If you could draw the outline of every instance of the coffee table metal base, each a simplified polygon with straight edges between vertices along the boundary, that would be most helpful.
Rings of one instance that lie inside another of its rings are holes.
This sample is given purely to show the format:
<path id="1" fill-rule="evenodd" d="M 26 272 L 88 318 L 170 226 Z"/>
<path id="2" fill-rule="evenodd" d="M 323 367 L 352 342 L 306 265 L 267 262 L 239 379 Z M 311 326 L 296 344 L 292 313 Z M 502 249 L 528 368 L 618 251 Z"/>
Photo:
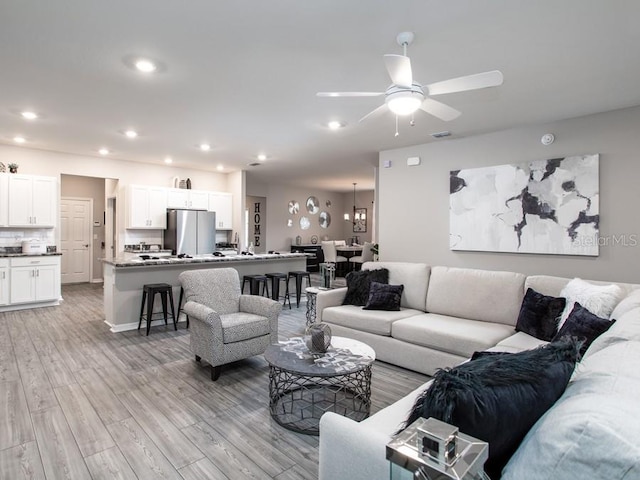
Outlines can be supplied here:
<path id="1" fill-rule="evenodd" d="M 303 434 L 318 435 L 320 418 L 326 411 L 334 412 L 360 422 L 369 416 L 371 403 L 371 364 L 355 372 L 325 376 L 316 376 L 299 374 L 271 365 L 269 378 L 270 412 L 275 421 L 286 428 Z"/>

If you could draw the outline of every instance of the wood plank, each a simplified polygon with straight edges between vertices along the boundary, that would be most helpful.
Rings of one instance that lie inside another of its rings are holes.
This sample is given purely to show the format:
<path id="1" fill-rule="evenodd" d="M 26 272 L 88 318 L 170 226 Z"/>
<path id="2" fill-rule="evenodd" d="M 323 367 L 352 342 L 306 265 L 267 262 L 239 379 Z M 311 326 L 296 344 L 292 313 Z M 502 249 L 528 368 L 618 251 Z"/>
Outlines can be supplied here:
<path id="1" fill-rule="evenodd" d="M 178 428 L 183 428 L 202 421 L 188 406 L 173 395 L 168 390 L 164 385 L 157 381 L 153 381 L 140 387 L 140 391 L 148 398 L 150 402 L 154 403 L 155 407 L 162 413 Z"/>
<path id="2" fill-rule="evenodd" d="M 112 364 L 108 367 L 95 368 L 95 371 L 100 378 L 104 381 L 114 394 L 125 393 L 138 387 L 132 382 L 130 378 L 119 369 Z"/>
<path id="3" fill-rule="evenodd" d="M 219 470 L 207 457 L 190 465 L 184 467 L 179 470 L 180 473 L 185 480 L 228 480 L 230 479 Z"/>
<path id="4" fill-rule="evenodd" d="M 182 480 L 181 476 L 144 431 L 133 418 L 129 418 L 106 426 L 116 442 L 120 450 L 135 473 L 139 480 L 155 480 L 159 479 L 174 480 Z"/>
<path id="5" fill-rule="evenodd" d="M 149 400 L 139 389 L 128 393 L 121 394 L 117 396 L 130 412 L 132 416 L 162 452 L 177 469 L 192 463 L 204 457 L 202 453 L 190 440 L 157 409 L 148 407 L 156 400 Z"/>
<path id="6" fill-rule="evenodd" d="M 55 389 L 56 395 L 82 454 L 85 457 L 89 456 L 115 446 L 114 442 L 94 409 L 81 388 L 79 384 L 73 384 Z"/>
<path id="7" fill-rule="evenodd" d="M 91 368 L 75 372 L 75 376 L 95 410 L 105 425 L 128 418 L 130 414 L 114 393 L 108 387 L 106 383 L 94 369 Z"/>
<path id="8" fill-rule="evenodd" d="M 26 443 L 35 439 L 25 395 L 20 380 L 0 382 L 0 450 Z"/>
<path id="9" fill-rule="evenodd" d="M 37 445 L 35 441 L 33 441 L 4 450 L 0 450 L 0 479 L 23 480 L 45 480 L 45 475 Z"/>
<path id="10" fill-rule="evenodd" d="M 6 324 L 6 322 L 0 323 L 0 382 L 16 380 L 19 379 L 19 373 L 12 344 Z"/>
<path id="11" fill-rule="evenodd" d="M 90 475 L 61 408 L 58 406 L 53 408 L 32 413 L 33 424 L 45 473 L 48 480 L 67 479 L 65 480 L 90 478 Z"/>
<path id="12" fill-rule="evenodd" d="M 262 479 L 269 478 L 269 475 L 248 456 L 230 442 L 214 428 L 205 422 L 202 422 L 186 428 L 182 430 L 188 438 L 190 438 L 223 473 L 230 478 L 234 479 Z"/>
<path id="13" fill-rule="evenodd" d="M 135 480 L 138 478 L 135 474 L 123 455 L 117 447 L 113 447 L 85 458 L 85 461 L 91 473 L 92 480 Z"/>

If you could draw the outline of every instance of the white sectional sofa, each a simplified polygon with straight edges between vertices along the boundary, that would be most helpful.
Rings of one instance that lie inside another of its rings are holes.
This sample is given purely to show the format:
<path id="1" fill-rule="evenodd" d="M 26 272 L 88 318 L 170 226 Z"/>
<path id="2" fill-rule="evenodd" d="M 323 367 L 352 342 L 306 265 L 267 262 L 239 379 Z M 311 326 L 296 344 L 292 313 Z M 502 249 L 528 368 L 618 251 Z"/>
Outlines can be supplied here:
<path id="1" fill-rule="evenodd" d="M 545 295 L 557 296 L 570 279 L 550 276 L 525 276 L 521 274 L 390 262 L 364 263 L 363 269 L 388 268 L 389 284 L 405 284 L 400 312 L 362 310 L 359 306 L 341 305 L 346 288 L 321 292 L 317 298 L 317 320 L 331 324 L 333 334 L 358 339 L 372 346 L 380 360 L 431 375 L 439 368 L 452 367 L 467 360 L 474 351 L 485 350 L 516 352 L 537 347 L 545 342 L 514 329 L 524 294 L 529 287 Z M 640 295 L 635 291 L 626 301 L 630 306 L 611 328 L 593 343 L 578 366 L 565 393 L 551 410 L 536 423 L 503 472 L 504 480 L 555 479 L 638 479 L 640 475 L 640 407 L 636 400 L 640 395 L 640 304 Z M 428 382 L 400 400 L 359 423 L 333 413 L 326 413 L 320 421 L 319 480 L 380 480 L 389 478 L 389 465 L 385 458 L 385 446 L 407 417 L 418 395 L 428 387 Z M 618 283 L 626 296 L 640 286 Z"/>

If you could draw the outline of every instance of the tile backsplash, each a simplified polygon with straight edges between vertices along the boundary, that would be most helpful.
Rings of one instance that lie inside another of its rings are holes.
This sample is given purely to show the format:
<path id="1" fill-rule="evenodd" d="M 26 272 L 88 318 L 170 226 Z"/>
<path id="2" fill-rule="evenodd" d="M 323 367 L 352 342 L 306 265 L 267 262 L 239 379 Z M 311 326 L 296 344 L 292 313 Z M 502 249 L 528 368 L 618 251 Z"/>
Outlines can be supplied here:
<path id="1" fill-rule="evenodd" d="M 20 247 L 22 241 L 33 240 L 41 241 L 48 245 L 55 245 L 55 238 L 54 229 L 30 229 L 8 228 L 2 228 L 0 231 L 0 247 Z"/>

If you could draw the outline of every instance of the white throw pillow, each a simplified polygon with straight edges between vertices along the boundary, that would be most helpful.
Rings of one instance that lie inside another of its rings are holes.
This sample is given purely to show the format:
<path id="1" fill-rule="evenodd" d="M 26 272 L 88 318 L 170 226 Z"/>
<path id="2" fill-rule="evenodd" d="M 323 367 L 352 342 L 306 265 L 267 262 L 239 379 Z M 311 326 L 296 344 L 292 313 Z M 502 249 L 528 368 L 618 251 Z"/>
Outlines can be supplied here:
<path id="1" fill-rule="evenodd" d="M 636 289 L 620 301 L 611 314 L 611 319 L 616 319 L 616 320 L 620 318 L 633 309 L 640 307 L 640 289 Z"/>
<path id="2" fill-rule="evenodd" d="M 621 287 L 613 284 L 609 285 L 597 285 L 591 284 L 579 278 L 574 278 L 561 291 L 560 296 L 567 298 L 567 303 L 559 322 L 558 327 L 558 331 L 560 329 L 573 309 L 575 302 L 579 303 L 589 311 L 594 314 L 602 318 L 608 319 L 624 293 Z"/>

